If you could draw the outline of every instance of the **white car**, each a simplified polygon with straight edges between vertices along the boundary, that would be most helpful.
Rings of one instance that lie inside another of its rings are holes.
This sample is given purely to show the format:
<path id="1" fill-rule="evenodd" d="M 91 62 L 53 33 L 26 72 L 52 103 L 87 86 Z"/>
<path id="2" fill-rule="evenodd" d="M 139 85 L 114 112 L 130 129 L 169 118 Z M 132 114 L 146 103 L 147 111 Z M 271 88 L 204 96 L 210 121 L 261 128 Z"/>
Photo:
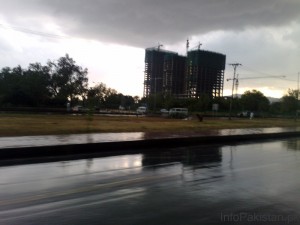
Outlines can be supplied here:
<path id="1" fill-rule="evenodd" d="M 184 118 L 188 116 L 188 109 L 186 108 L 171 108 L 169 111 L 169 116 L 177 118 Z"/>
<path id="2" fill-rule="evenodd" d="M 146 114 L 147 110 L 147 107 L 141 106 L 139 107 L 138 107 L 136 111 L 138 115 L 139 114 Z"/>
<path id="3" fill-rule="evenodd" d="M 166 109 L 161 109 L 160 112 L 164 114 L 166 114 L 170 112 Z"/>
<path id="4" fill-rule="evenodd" d="M 82 106 L 78 105 L 76 107 L 75 105 L 72 109 L 72 111 L 77 112 L 81 112 L 83 108 Z"/>

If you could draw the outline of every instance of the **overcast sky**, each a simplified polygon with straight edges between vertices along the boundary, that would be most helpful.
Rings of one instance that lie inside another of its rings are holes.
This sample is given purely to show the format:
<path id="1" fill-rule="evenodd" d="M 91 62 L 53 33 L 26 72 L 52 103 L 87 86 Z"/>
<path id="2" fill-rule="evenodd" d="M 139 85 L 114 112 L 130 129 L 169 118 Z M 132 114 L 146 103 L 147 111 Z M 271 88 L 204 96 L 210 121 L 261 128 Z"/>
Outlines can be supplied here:
<path id="1" fill-rule="evenodd" d="M 19 65 L 26 67 L 32 62 L 46 63 L 48 59 L 55 60 L 67 53 L 81 66 L 89 69 L 89 78 L 91 86 L 98 82 L 102 82 L 124 94 L 143 96 L 144 60 L 145 48 L 157 46 L 161 42 L 165 49 L 185 54 L 185 41 L 189 38 L 191 48 L 196 47 L 200 41 L 203 49 L 225 54 L 227 58 L 224 94 L 230 94 L 232 83 L 226 81 L 233 76 L 233 69 L 227 63 L 242 63 L 237 72 L 240 78 L 238 93 L 242 93 L 246 90 L 255 89 L 262 91 L 266 96 L 280 97 L 287 92 L 288 88 L 296 89 L 298 77 L 300 70 L 300 0 L 294 0 L 121 0 L 5 0 L 0 0 L 1 5 L 0 18 L 0 68 L 7 66 L 13 67 Z M 284 79 L 270 77 L 284 75 Z M 250 77 L 253 79 L 241 79 Z"/>

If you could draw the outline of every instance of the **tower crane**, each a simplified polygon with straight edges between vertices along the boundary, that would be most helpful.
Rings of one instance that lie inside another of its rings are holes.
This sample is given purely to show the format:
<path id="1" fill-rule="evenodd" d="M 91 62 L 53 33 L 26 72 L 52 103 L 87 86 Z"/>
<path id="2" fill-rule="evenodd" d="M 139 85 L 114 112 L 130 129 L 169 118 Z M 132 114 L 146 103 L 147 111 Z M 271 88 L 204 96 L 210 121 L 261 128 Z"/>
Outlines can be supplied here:
<path id="1" fill-rule="evenodd" d="M 146 48 L 152 50 L 157 50 L 158 52 L 162 49 L 160 48 L 163 47 L 163 44 L 159 43 L 158 44 L 152 47 Z"/>
<path id="2" fill-rule="evenodd" d="M 199 42 L 198 46 L 198 50 L 200 50 L 200 49 L 202 45 L 203 44 Z"/>
<path id="3" fill-rule="evenodd" d="M 160 51 L 160 48 L 163 47 L 163 44 L 158 43 L 157 50 Z"/>
<path id="4" fill-rule="evenodd" d="M 200 41 L 197 45 L 190 49 L 193 49 L 191 50 L 195 49 L 200 50 L 200 49 L 203 44 L 202 44 Z"/>

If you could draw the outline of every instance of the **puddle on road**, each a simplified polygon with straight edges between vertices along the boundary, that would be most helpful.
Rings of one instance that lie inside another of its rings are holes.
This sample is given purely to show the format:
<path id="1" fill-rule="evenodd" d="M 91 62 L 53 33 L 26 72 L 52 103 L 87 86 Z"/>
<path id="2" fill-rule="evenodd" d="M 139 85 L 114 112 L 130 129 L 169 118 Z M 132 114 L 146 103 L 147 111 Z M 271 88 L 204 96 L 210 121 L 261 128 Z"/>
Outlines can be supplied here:
<path id="1" fill-rule="evenodd" d="M 61 145 L 74 144 L 97 143 L 130 141 L 143 140 L 165 138 L 195 137 L 200 136 L 212 136 L 235 135 L 257 134 L 266 133 L 273 133 L 286 132 L 299 131 L 300 128 L 256 128 L 254 129 L 231 129 L 215 130 L 199 132 L 176 132 L 168 133 L 140 132 L 118 133 L 99 133 L 83 134 L 61 135 L 30 136 L 14 137 L 4 137 L 0 138 L 0 148 L 30 147 L 41 146 Z"/>

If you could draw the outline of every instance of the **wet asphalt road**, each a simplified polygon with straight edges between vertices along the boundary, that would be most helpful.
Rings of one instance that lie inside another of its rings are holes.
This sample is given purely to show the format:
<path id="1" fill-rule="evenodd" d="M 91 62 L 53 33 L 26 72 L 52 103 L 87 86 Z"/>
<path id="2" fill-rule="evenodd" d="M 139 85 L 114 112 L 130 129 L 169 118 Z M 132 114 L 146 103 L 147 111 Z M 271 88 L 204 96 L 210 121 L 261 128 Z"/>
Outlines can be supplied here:
<path id="1" fill-rule="evenodd" d="M 77 224 L 133 225 L 148 224 L 266 224 L 300 224 L 300 139 L 287 139 L 258 143 L 249 143 L 240 145 L 224 146 L 215 145 L 169 149 L 130 155 L 112 156 L 91 159 L 1 167 L 0 168 L 0 224 L 8 225 Z"/>

